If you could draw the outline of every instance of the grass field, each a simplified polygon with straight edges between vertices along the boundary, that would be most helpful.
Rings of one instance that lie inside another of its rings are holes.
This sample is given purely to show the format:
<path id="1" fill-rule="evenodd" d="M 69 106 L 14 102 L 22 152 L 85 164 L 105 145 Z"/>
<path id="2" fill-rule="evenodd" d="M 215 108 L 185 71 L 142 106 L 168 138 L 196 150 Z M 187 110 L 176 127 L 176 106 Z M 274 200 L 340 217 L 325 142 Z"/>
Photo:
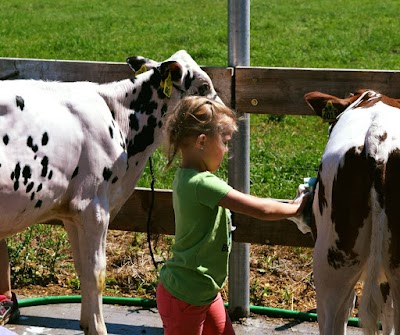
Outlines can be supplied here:
<path id="1" fill-rule="evenodd" d="M 123 62 L 128 56 L 141 55 L 158 60 L 164 60 L 179 49 L 186 49 L 199 64 L 210 66 L 227 66 L 228 53 L 227 2 L 219 0 L 178 0 L 172 1 L 150 0 L 145 1 L 77 0 L 60 1 L 50 0 L 2 0 L 0 15 L 0 57 L 86 60 Z M 251 66 L 348 68 L 361 69 L 400 69 L 400 35 L 398 15 L 400 11 L 400 2 L 384 0 L 379 2 L 368 0 L 339 1 L 317 0 L 251 0 Z M 327 137 L 327 126 L 315 117 L 303 117 L 287 116 L 283 118 L 254 114 L 251 119 L 251 192 L 258 195 L 280 198 L 292 198 L 303 177 L 315 175 Z M 62 257 L 59 252 L 64 242 L 58 244 L 35 249 L 37 260 L 33 264 L 17 265 L 31 271 L 27 277 L 40 273 L 37 264 L 43 267 L 47 260 L 54 266 L 54 262 Z M 163 172 L 164 157 L 159 150 L 154 156 L 158 188 L 170 188 L 173 171 Z M 12 248 L 14 259 L 25 257 L 18 242 Z M 147 173 L 140 182 L 141 186 L 149 186 L 149 179 Z M 22 237 L 28 245 L 33 237 L 28 235 Z M 226 176 L 226 166 L 221 172 L 221 176 Z"/>

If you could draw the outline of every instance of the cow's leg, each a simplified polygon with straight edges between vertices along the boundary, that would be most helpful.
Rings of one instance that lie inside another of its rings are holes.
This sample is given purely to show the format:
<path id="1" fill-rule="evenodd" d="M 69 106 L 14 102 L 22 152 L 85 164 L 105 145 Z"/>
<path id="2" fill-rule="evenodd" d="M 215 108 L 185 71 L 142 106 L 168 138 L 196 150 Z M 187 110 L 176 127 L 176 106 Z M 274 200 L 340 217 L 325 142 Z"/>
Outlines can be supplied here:
<path id="1" fill-rule="evenodd" d="M 393 321 L 393 325 L 394 331 L 391 333 L 389 334 L 400 334 L 400 299 L 400 292 L 397 292 L 399 293 L 393 295 L 393 312 L 394 316 Z"/>
<path id="2" fill-rule="evenodd" d="M 78 229 L 77 225 L 72 222 L 64 222 L 64 226 L 66 231 L 67 231 L 69 242 L 70 242 L 73 256 L 75 270 L 77 273 L 78 277 L 81 277 L 81 257 L 79 245 L 79 238 Z"/>
<path id="3" fill-rule="evenodd" d="M 81 309 L 81 327 L 84 331 L 86 335 L 107 335 L 102 309 L 102 292 L 105 280 L 106 262 L 105 247 L 107 231 L 109 219 L 108 208 L 105 203 L 95 199 L 81 214 L 81 224 L 77 225 L 76 230 L 71 229 L 70 233 L 75 244 L 73 248 L 75 251 L 74 257 L 80 258 L 75 262 L 78 266 L 80 275 L 82 300 Z"/>
<path id="4" fill-rule="evenodd" d="M 389 296 L 384 297 L 384 305 L 383 310 L 381 316 L 382 330 L 382 334 L 385 335 L 390 335 L 394 334 L 394 313 L 392 295 L 391 293 Z"/>
<path id="5" fill-rule="evenodd" d="M 64 226 L 67 232 L 72 251 L 74 263 L 75 270 L 77 274 L 80 281 L 82 281 L 82 267 L 81 260 L 85 254 L 81 255 L 81 252 L 79 240 L 79 236 L 84 234 L 82 233 L 79 234 L 78 230 L 81 229 L 76 223 L 70 222 L 64 222 Z M 88 315 L 84 315 L 83 312 L 89 312 L 85 309 L 81 308 L 81 315 L 80 319 L 82 328 L 84 327 L 82 324 L 82 320 L 88 320 Z M 88 327 L 88 325 L 85 326 Z"/>
<path id="6" fill-rule="evenodd" d="M 390 292 L 388 301 L 386 301 L 383 314 L 391 315 L 391 319 L 384 318 L 381 323 L 388 322 L 388 324 L 383 325 L 385 330 L 384 334 L 400 334 L 400 269 L 392 269 L 389 273 L 388 279 L 389 283 L 389 290 Z"/>
<path id="7" fill-rule="evenodd" d="M 362 270 L 362 266 L 355 266 L 336 269 L 329 264 L 327 260 L 328 251 L 325 247 L 321 248 L 316 247 L 314 254 L 314 260 L 313 264 L 317 298 L 317 308 L 318 322 L 321 335 L 341 335 L 346 334 L 346 330 L 348 319 L 353 308 L 355 296 L 354 287 L 360 277 Z"/>

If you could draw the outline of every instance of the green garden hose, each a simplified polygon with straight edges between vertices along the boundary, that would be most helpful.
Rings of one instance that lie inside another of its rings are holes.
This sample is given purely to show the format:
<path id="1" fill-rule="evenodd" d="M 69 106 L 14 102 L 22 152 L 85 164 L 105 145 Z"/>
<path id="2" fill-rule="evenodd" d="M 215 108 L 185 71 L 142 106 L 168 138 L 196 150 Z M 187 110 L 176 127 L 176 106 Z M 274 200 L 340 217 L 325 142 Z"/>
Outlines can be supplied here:
<path id="1" fill-rule="evenodd" d="M 250 312 L 255 314 L 278 318 L 294 319 L 301 321 L 317 321 L 317 314 L 309 312 L 302 312 L 291 310 L 259 306 L 250 306 Z M 81 303 L 81 296 L 77 295 L 75 296 L 51 296 L 23 299 L 19 300 L 19 308 L 50 304 L 75 303 Z M 147 308 L 156 308 L 156 301 L 151 299 L 143 298 L 113 297 L 107 296 L 103 296 L 103 303 L 112 305 L 133 306 L 137 306 Z M 359 327 L 359 322 L 358 318 L 349 318 L 348 323 L 349 326 Z M 228 307 L 228 304 L 224 305 Z"/>

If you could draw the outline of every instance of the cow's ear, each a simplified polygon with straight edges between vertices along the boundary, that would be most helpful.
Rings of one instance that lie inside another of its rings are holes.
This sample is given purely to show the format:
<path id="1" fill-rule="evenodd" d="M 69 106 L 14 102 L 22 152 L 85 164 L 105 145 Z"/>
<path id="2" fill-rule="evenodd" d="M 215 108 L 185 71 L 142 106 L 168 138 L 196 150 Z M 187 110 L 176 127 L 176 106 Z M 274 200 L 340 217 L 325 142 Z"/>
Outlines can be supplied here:
<path id="1" fill-rule="evenodd" d="M 351 103 L 348 99 L 341 99 L 331 95 L 326 94 L 319 92 L 312 92 L 305 94 L 304 98 L 306 102 L 324 121 L 328 122 L 332 122 L 336 121 L 337 116 L 343 112 Z"/>
<path id="2" fill-rule="evenodd" d="M 176 61 L 166 61 L 161 64 L 160 69 L 162 80 L 163 81 L 165 81 L 170 75 L 172 82 L 177 82 L 175 83 L 181 82 L 182 78 L 183 72 L 182 66 Z"/>
<path id="3" fill-rule="evenodd" d="M 172 91 L 175 83 L 178 87 L 182 83 L 182 79 L 183 71 L 182 66 L 178 62 L 174 61 L 167 61 L 162 63 L 160 67 L 161 79 L 161 87 L 163 88 L 163 92 L 168 98 L 171 97 Z"/>
<path id="4" fill-rule="evenodd" d="M 145 58 L 141 56 L 134 56 L 126 59 L 126 62 L 135 73 L 135 75 L 139 75 L 139 74 L 150 70 L 158 66 L 160 64 L 150 59 Z"/>

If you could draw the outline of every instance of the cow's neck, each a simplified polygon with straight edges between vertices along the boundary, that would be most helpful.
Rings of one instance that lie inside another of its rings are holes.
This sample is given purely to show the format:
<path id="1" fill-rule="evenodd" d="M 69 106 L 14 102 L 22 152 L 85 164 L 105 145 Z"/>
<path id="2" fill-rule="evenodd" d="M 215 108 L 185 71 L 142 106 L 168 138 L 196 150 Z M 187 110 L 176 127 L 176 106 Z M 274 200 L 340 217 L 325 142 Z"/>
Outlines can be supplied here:
<path id="1" fill-rule="evenodd" d="M 161 140 L 161 135 L 162 117 L 168 109 L 168 107 L 174 99 L 169 99 L 156 90 L 160 87 L 161 78 L 158 72 L 152 70 L 135 78 L 112 83 L 108 84 L 100 85 L 100 92 L 107 104 L 112 114 L 115 121 L 118 125 L 125 141 L 126 148 L 129 158 L 139 154 L 149 156 L 159 144 Z"/>

